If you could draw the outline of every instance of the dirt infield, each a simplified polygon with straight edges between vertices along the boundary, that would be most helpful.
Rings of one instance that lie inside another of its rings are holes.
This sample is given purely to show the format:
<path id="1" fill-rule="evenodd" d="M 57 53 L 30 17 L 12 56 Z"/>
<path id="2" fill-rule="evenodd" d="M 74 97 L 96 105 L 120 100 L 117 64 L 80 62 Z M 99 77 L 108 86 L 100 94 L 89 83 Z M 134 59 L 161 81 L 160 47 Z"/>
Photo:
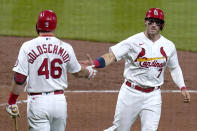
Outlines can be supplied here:
<path id="1" fill-rule="evenodd" d="M 97 75 L 95 79 L 90 81 L 88 80 L 74 78 L 73 76 L 69 74 L 69 86 L 66 93 L 68 105 L 67 131 L 100 131 L 111 126 L 113 119 L 114 112 L 119 89 L 124 79 L 122 75 L 124 66 L 124 60 L 117 63 L 104 69 L 99 69 Z M 197 131 L 197 96 L 195 92 L 191 93 L 191 104 L 184 104 L 183 99 L 180 93 L 175 93 L 170 92 L 166 93 L 162 93 L 163 105 L 161 118 L 158 131 Z M 0 53 L 0 79 L 0 131 L 13 131 L 14 123 L 5 110 L 5 104 L 8 98 L 10 82 L 12 78 L 12 68 L 15 63 L 18 53 L 19 49 L 23 42 L 31 39 L 32 38 L 12 37 L 0 37 L 1 44 Z M 197 85 L 197 60 L 197 53 L 178 51 L 179 61 L 182 68 L 186 84 L 189 90 L 196 91 Z M 113 44 L 107 43 L 100 43 L 84 41 L 70 40 L 64 40 L 72 45 L 75 51 L 76 55 L 79 60 L 83 60 L 86 59 L 86 53 L 88 53 L 94 58 L 108 52 L 108 48 Z M 18 120 L 19 127 L 19 131 L 27 131 L 26 103 L 20 103 L 19 106 L 21 116 Z M 163 91 L 170 90 L 176 90 L 178 89 L 172 81 L 169 71 L 166 71 L 165 76 L 165 83 L 162 88 Z M 133 126 L 131 131 L 140 131 L 140 123 L 139 118 Z M 26 93 L 22 93 L 17 101 L 26 100 Z M 111 90 L 115 90 L 115 92 L 90 92 L 94 90 L 101 91 Z M 86 92 L 77 92 L 78 90 L 84 91 Z"/>

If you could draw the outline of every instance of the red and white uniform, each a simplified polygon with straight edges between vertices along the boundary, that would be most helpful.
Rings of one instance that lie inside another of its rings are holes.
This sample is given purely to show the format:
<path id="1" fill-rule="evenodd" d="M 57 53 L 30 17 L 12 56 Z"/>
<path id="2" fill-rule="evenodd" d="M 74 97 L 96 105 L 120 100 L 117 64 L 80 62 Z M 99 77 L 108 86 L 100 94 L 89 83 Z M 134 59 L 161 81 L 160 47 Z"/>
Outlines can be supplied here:
<path id="1" fill-rule="evenodd" d="M 113 126 L 105 131 L 130 131 L 130 129 L 139 114 L 141 119 L 142 131 L 157 131 L 161 110 L 161 96 L 160 87 L 164 82 L 164 70 L 168 67 L 171 72 L 172 78 L 179 88 L 185 86 L 181 69 L 178 62 L 177 54 L 176 49 L 173 43 L 161 35 L 159 39 L 155 42 L 153 42 L 147 38 L 143 32 L 137 34 L 132 36 L 125 40 L 111 47 L 110 46 L 110 50 L 115 56 L 117 61 L 124 59 L 125 63 L 124 75 L 125 81 L 122 85 L 118 98 L 114 118 Z M 148 91 L 151 87 L 152 91 Z"/>
<path id="2" fill-rule="evenodd" d="M 66 125 L 67 105 L 65 97 L 63 93 L 57 95 L 54 91 L 60 90 L 64 90 L 68 86 L 67 77 L 67 71 L 71 73 L 79 72 L 82 69 L 76 58 L 75 54 L 71 45 L 60 40 L 53 36 L 40 36 L 32 40 L 25 42 L 21 47 L 15 67 L 14 66 L 13 71 L 20 73 L 27 76 L 27 82 L 25 90 L 28 94 L 27 114 L 29 126 L 31 131 L 31 127 L 39 130 L 46 131 L 52 130 L 61 131 L 65 129 Z M 38 93 L 38 95 L 29 95 L 33 93 Z"/>

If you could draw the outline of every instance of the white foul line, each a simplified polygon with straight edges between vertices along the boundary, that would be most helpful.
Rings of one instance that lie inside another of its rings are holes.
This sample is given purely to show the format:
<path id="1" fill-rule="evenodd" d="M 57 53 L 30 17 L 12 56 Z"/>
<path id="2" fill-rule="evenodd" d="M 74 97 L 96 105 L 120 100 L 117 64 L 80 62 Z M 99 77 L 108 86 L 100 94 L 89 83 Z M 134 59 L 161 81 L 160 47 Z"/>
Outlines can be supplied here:
<path id="1" fill-rule="evenodd" d="M 65 93 L 117 93 L 120 91 L 118 90 L 66 90 Z M 182 91 L 178 90 L 161 90 L 162 93 L 179 93 Z M 20 100 L 22 101 L 17 101 L 17 104 L 26 103 L 27 103 L 27 100 Z M 193 93 L 197 93 L 197 90 L 188 90 L 188 92 Z M 4 104 L 0 104 L 0 107 L 5 106 L 6 106 L 7 103 L 2 103 Z"/>
<path id="2" fill-rule="evenodd" d="M 117 93 L 120 91 L 118 90 L 67 90 L 64 92 L 73 93 Z M 162 93 L 179 93 L 182 91 L 178 90 L 161 90 Z M 188 90 L 188 92 L 193 93 L 197 93 L 197 90 Z"/>
<path id="3" fill-rule="evenodd" d="M 27 100 L 20 100 L 22 101 L 17 101 L 17 104 L 26 103 L 27 103 Z M 0 104 L 0 107 L 5 106 L 8 104 L 6 103 L 2 103 L 4 104 Z"/>

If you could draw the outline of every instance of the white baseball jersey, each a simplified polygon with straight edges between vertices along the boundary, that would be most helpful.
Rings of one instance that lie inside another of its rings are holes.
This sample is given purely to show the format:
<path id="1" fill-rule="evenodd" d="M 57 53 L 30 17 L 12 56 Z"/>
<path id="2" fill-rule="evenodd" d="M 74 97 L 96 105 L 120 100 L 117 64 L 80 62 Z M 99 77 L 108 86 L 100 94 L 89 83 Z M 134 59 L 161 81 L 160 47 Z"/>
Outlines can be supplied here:
<path id="1" fill-rule="evenodd" d="M 18 57 L 18 59 L 14 68 L 13 67 L 13 71 L 20 73 L 27 76 L 27 84 L 25 90 L 27 92 L 47 92 L 57 90 L 62 90 L 68 86 L 67 79 L 67 70 L 71 73 L 79 72 L 81 69 L 81 67 L 76 58 L 75 54 L 71 45 L 60 40 L 53 36 L 40 36 L 24 43 L 21 48 Z"/>
<path id="2" fill-rule="evenodd" d="M 125 79 L 142 86 L 143 87 L 154 87 L 162 85 L 164 82 L 164 71 L 166 67 L 166 66 L 170 68 L 171 69 L 179 67 L 179 66 L 176 49 L 173 43 L 161 35 L 160 36 L 159 40 L 155 42 L 153 42 L 146 37 L 144 33 L 145 32 L 142 32 L 132 36 L 125 40 L 111 47 L 110 46 L 110 51 L 112 51 L 115 56 L 117 61 L 122 60 L 120 59 L 125 59 L 125 64 L 124 75 Z M 180 74 L 180 79 L 175 82 L 176 84 L 177 82 L 180 89 L 183 86 L 185 86 L 182 75 L 182 71 Z"/>

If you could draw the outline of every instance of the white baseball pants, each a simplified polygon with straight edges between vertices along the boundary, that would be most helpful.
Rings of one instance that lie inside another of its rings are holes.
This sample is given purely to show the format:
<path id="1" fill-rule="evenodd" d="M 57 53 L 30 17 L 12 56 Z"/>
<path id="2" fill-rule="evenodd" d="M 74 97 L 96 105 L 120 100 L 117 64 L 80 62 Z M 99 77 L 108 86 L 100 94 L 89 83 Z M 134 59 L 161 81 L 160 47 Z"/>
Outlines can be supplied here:
<path id="1" fill-rule="evenodd" d="M 54 95 L 53 93 L 49 93 L 49 94 L 40 95 L 28 96 L 27 110 L 27 114 L 29 129 L 29 131 L 65 131 L 66 126 L 67 108 L 67 103 L 64 94 L 62 94 Z"/>
<path id="2" fill-rule="evenodd" d="M 160 118 L 161 110 L 161 103 L 162 105 L 161 98 L 161 93 L 160 89 L 152 91 L 153 92 L 148 93 L 142 92 L 135 89 L 131 87 L 128 87 L 124 82 L 119 93 L 117 103 L 114 117 L 113 126 L 103 131 L 130 131 L 130 129 L 139 114 L 141 121 L 141 131 L 155 131 L 157 130 Z"/>

